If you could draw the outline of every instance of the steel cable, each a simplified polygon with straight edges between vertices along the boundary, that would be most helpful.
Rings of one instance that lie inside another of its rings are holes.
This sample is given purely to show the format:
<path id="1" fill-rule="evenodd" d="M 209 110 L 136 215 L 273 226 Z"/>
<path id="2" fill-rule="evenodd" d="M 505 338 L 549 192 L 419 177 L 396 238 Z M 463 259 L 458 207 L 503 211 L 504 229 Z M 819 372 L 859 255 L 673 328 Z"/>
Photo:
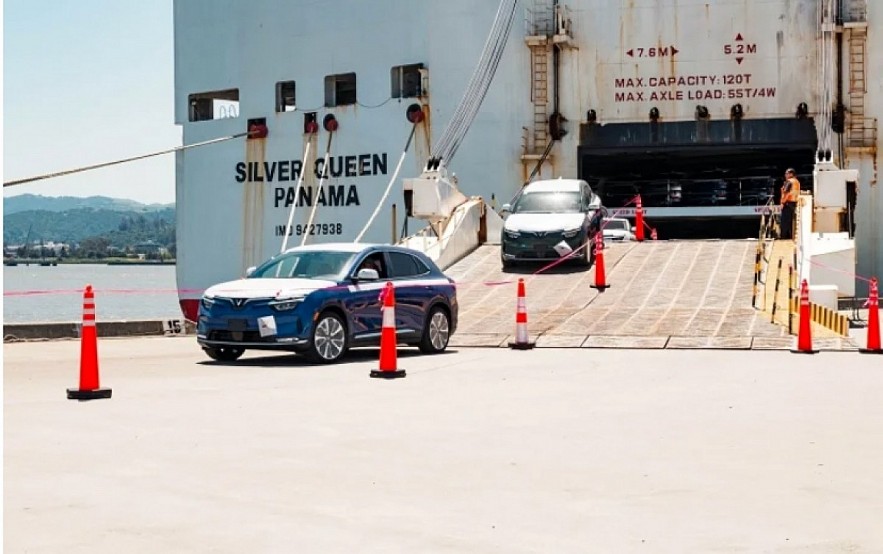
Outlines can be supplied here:
<path id="1" fill-rule="evenodd" d="M 288 239 L 292 229 L 293 219 L 303 181 L 304 175 L 306 173 L 308 165 L 308 158 L 312 141 L 308 140 L 305 149 L 303 160 L 294 195 L 294 200 L 291 207 L 287 224 L 285 231 L 280 253 L 285 251 L 287 247 Z"/>
<path id="2" fill-rule="evenodd" d="M 398 175 L 416 130 L 416 124 L 412 126 L 404 149 L 392 176 L 389 181 L 384 193 L 367 222 L 355 239 L 354 242 L 358 243 L 370 227 L 385 202 Z"/>
<path id="3" fill-rule="evenodd" d="M 448 125 L 437 144 L 432 156 L 450 161 L 471 125 L 497 69 L 512 27 L 517 0 L 501 0 L 490 32 L 478 63 L 467 86 L 466 90 Z M 508 10 L 504 10 L 508 2 L 510 6 Z"/>
<path id="4" fill-rule="evenodd" d="M 245 132 L 182 146 L 138 156 L 67 170 L 26 178 L 8 181 L 4 182 L 4 187 L 13 186 L 47 179 L 115 165 L 139 160 L 207 145 L 222 142 L 246 136 L 251 132 Z"/>
<path id="5" fill-rule="evenodd" d="M 321 187 L 326 177 L 329 173 L 329 159 L 332 140 L 334 132 L 329 132 L 327 145 L 322 167 L 320 179 L 315 190 L 315 197 L 312 198 L 312 206 L 307 224 L 304 229 L 304 234 L 302 239 L 301 246 L 305 245 L 309 236 L 310 227 L 313 223 L 315 214 L 318 206 L 318 199 L 321 192 Z"/>

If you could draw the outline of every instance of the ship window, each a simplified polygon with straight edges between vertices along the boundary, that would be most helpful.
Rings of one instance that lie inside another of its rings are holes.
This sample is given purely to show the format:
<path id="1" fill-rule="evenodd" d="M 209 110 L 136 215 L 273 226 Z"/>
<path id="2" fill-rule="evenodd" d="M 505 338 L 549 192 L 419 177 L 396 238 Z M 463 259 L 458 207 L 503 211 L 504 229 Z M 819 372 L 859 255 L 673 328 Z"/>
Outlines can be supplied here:
<path id="1" fill-rule="evenodd" d="M 348 73 L 344 74 L 330 75 L 325 77 L 325 106 L 330 107 L 353 104 L 357 103 L 356 88 L 356 73 Z"/>
<path id="2" fill-rule="evenodd" d="M 276 83 L 276 112 L 286 112 L 295 111 L 296 107 L 295 94 L 295 81 L 283 81 Z"/>
<path id="3" fill-rule="evenodd" d="M 213 91 L 190 94 L 188 98 L 189 106 L 189 121 L 203 121 L 207 120 L 238 117 L 239 113 L 239 89 L 228 89 L 226 90 Z"/>
<path id="4" fill-rule="evenodd" d="M 408 65 L 396 66 L 391 69 L 391 96 L 394 98 L 400 98 L 417 97 L 422 96 L 422 82 L 420 70 L 424 67 L 422 63 Z"/>

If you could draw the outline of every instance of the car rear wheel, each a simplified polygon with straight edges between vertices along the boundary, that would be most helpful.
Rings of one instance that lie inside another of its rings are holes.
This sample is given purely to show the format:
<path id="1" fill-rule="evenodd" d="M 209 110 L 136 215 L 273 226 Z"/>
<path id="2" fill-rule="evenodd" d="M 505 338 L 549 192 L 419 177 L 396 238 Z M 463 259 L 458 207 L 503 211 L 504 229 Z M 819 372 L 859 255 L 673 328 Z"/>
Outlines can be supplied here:
<path id="1" fill-rule="evenodd" d="M 204 352 L 212 359 L 218 361 L 229 362 L 234 361 L 241 357 L 245 350 L 243 348 L 231 347 L 203 347 Z"/>
<path id="2" fill-rule="evenodd" d="M 343 357 L 347 350 L 347 335 L 345 325 L 341 317 L 333 312 L 328 311 L 321 313 L 314 326 L 311 347 L 306 353 L 307 357 L 312 361 L 320 363 L 335 363 Z"/>
<path id="3" fill-rule="evenodd" d="M 440 306 L 434 306 L 431 310 L 427 318 L 423 331 L 423 336 L 419 348 L 422 353 L 429 354 L 435 354 L 443 352 L 447 347 L 450 337 L 450 319 L 446 310 Z"/>

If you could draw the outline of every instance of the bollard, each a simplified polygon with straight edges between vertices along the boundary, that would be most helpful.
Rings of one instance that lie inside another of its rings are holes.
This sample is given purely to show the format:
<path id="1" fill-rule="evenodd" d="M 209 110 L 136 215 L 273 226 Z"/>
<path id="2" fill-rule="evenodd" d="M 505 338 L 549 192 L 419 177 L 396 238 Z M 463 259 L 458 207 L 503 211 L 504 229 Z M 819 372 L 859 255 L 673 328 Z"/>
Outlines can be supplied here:
<path id="1" fill-rule="evenodd" d="M 772 308 L 771 313 L 771 323 L 775 323 L 775 318 L 777 306 L 777 299 L 780 281 L 782 265 L 783 260 L 779 257 L 778 263 L 776 280 L 774 288 L 774 295 Z"/>

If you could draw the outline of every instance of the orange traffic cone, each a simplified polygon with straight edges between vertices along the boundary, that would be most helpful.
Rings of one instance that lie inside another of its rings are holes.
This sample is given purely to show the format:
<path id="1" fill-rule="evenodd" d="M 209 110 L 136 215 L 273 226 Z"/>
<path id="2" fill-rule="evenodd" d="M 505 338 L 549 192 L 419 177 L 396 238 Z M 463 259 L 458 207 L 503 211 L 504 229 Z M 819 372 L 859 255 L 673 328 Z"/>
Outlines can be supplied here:
<path id="1" fill-rule="evenodd" d="M 381 296 L 383 300 L 379 368 L 370 372 L 370 377 L 393 379 L 407 376 L 405 370 L 397 370 L 397 354 L 394 287 L 391 282 L 387 282 L 386 286 Z"/>
<path id="2" fill-rule="evenodd" d="M 603 254 L 603 246 L 602 233 L 598 232 L 595 236 L 595 284 L 589 286 L 602 292 L 610 287 L 606 283 L 605 268 Z"/>
<path id="3" fill-rule="evenodd" d="M 879 309 L 878 282 L 876 278 L 872 278 L 870 288 L 868 303 L 869 314 L 868 318 L 867 337 L 867 348 L 858 350 L 862 353 L 883 354 L 883 348 L 881 348 L 881 343 L 879 317 Z"/>
<path id="4" fill-rule="evenodd" d="M 514 349 L 523 350 L 532 349 L 536 343 L 529 341 L 527 325 L 526 295 L 524 282 L 523 278 L 519 278 L 518 283 L 517 296 L 516 323 L 516 341 L 507 343 L 509 347 Z"/>
<path id="5" fill-rule="evenodd" d="M 636 203 L 635 222 L 635 235 L 637 241 L 644 241 L 644 225 L 642 203 L 640 195 L 638 195 Z"/>
<path id="6" fill-rule="evenodd" d="M 96 329 L 94 296 L 91 285 L 87 285 L 84 293 L 83 316 L 81 331 L 81 352 L 79 389 L 67 389 L 67 398 L 83 401 L 94 399 L 111 398 L 112 390 L 108 388 L 102 389 L 99 385 L 99 376 L 97 350 L 97 333 Z"/>
<path id="7" fill-rule="evenodd" d="M 812 350 L 811 323 L 810 308 L 808 288 L 808 284 L 806 278 L 801 282 L 800 297 L 799 329 L 796 350 L 792 349 L 792 352 L 798 353 L 816 354 L 818 350 Z"/>

